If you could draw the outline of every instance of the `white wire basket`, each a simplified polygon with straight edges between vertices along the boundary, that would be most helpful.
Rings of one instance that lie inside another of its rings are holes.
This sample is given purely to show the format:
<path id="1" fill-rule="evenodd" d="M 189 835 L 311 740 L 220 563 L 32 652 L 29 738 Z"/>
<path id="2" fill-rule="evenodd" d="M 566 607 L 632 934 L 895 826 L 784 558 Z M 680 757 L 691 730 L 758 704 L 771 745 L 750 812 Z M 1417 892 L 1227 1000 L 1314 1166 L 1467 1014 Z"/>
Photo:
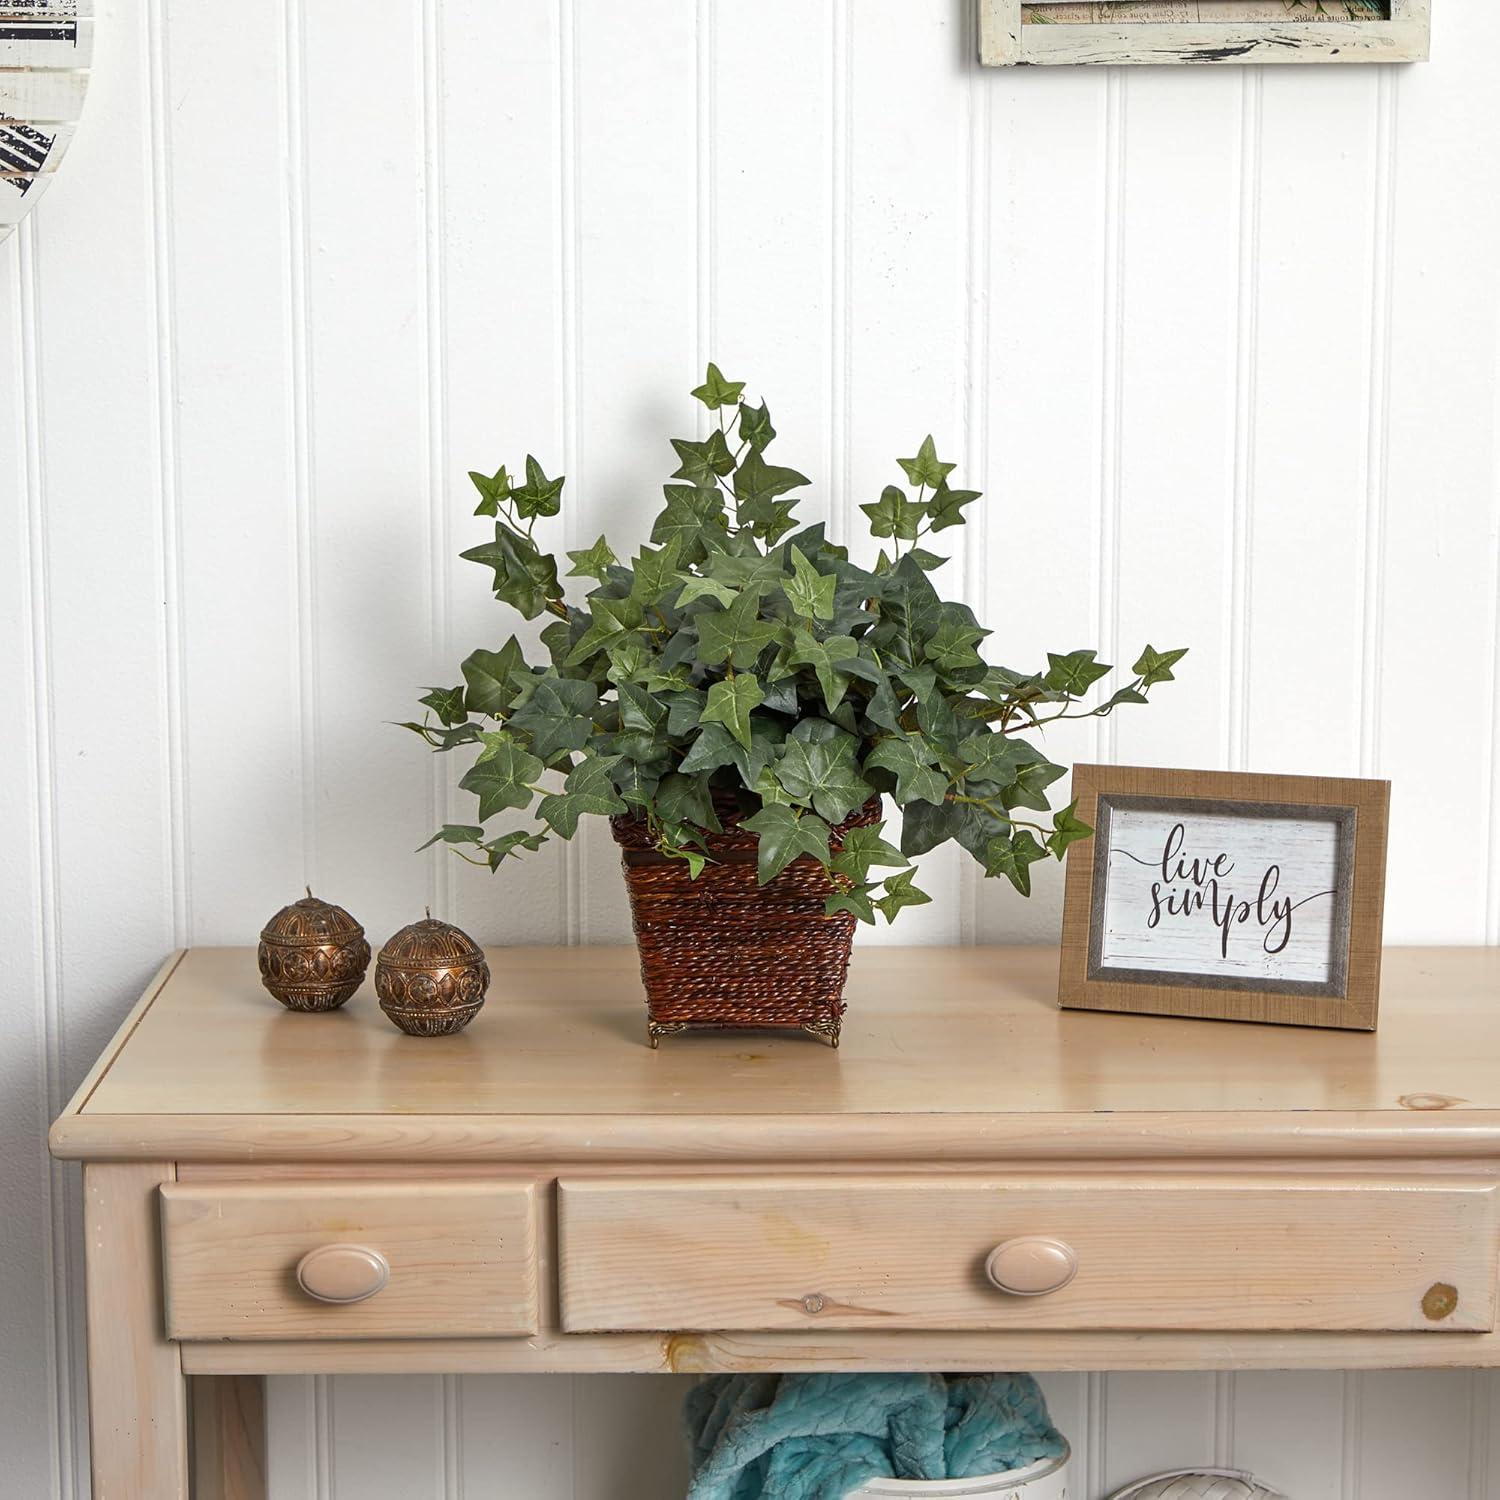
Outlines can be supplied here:
<path id="1" fill-rule="evenodd" d="M 920 1497 L 924 1500 L 1069 1500 L 1068 1473 L 1069 1454 L 1065 1452 L 1062 1456 L 1003 1474 L 957 1479 L 924 1481 L 920 1480 L 879 1479 L 869 1481 L 851 1495 L 850 1500 L 863 1500 L 867 1497 Z"/>
<path id="2" fill-rule="evenodd" d="M 1146 1477 L 1114 1492 L 1108 1500 L 1288 1500 L 1283 1494 L 1257 1482 L 1251 1474 L 1243 1471 L 1198 1469 L 1174 1471 Z"/>

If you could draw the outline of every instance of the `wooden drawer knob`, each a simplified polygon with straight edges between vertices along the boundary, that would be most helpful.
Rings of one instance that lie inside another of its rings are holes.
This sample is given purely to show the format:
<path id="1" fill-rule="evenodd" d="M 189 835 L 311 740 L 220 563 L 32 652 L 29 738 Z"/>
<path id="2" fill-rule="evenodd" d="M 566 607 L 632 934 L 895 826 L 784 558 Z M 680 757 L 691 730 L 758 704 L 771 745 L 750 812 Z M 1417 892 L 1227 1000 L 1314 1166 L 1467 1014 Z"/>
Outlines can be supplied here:
<path id="1" fill-rule="evenodd" d="M 1041 1236 L 1023 1236 L 1003 1242 L 990 1253 L 985 1268 L 989 1280 L 1002 1291 L 1015 1296 L 1040 1296 L 1059 1290 L 1073 1280 L 1078 1268 L 1078 1257 L 1070 1245 L 1058 1239 Z"/>
<path id="2" fill-rule="evenodd" d="M 356 1303 L 373 1296 L 384 1288 L 389 1278 L 389 1266 L 384 1256 L 374 1249 L 352 1244 L 330 1244 L 311 1250 L 298 1262 L 295 1277 L 302 1290 L 315 1300 L 336 1304 Z"/>

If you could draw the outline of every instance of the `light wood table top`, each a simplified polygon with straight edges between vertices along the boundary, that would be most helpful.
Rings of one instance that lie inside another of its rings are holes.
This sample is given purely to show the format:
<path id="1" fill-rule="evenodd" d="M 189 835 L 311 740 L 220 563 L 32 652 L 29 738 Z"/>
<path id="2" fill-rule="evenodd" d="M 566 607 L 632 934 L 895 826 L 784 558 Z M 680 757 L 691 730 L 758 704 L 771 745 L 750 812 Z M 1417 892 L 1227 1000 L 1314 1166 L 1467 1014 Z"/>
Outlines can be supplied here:
<path id="1" fill-rule="evenodd" d="M 371 981 L 338 1013 L 290 1014 L 261 989 L 253 949 L 192 949 L 169 959 L 52 1132 L 58 1154 L 103 1159 L 305 1160 L 420 1156 L 453 1160 L 630 1159 L 815 1160 L 836 1143 L 845 1160 L 1079 1156 L 1500 1154 L 1500 949 L 1395 949 L 1386 953 L 1380 1030 L 1374 1034 L 1058 1011 L 1055 948 L 861 948 L 853 961 L 842 1047 L 837 1052 L 802 1037 L 710 1032 L 671 1038 L 659 1052 L 647 1048 L 634 949 L 492 949 L 489 1004 L 457 1038 L 415 1039 L 398 1034 L 377 1009 Z"/>

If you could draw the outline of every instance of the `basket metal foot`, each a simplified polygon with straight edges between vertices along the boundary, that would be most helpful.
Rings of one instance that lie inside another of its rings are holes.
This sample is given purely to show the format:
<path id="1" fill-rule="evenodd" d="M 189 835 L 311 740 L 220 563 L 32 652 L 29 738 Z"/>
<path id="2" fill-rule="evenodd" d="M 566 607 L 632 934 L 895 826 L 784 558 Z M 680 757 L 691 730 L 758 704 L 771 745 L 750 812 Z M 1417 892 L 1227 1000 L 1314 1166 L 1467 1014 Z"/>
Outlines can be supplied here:
<path id="1" fill-rule="evenodd" d="M 803 1023 L 800 1029 L 805 1033 L 825 1040 L 831 1048 L 837 1049 L 840 1043 L 841 1019 L 826 1018 L 819 1020 Z"/>
<path id="2" fill-rule="evenodd" d="M 686 1023 L 661 1023 L 648 1020 L 648 1037 L 650 1047 L 654 1050 L 659 1048 L 661 1038 L 667 1036 L 679 1033 L 687 1029 Z"/>

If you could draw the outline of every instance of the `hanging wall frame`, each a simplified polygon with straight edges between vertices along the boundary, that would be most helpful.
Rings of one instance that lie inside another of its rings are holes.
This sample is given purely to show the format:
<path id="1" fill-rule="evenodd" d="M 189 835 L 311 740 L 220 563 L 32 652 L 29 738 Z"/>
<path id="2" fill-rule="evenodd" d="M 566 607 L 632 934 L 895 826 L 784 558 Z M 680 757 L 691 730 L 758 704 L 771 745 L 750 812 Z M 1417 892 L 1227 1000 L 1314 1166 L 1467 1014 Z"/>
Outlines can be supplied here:
<path id="1" fill-rule="evenodd" d="M 92 0 L 0 0 L 0 241 L 4 241 L 47 190 L 74 133 L 88 83 L 93 40 Z"/>
<path id="2" fill-rule="evenodd" d="M 976 0 L 980 8 L 980 61 L 986 65 L 1139 65 L 1281 63 L 1376 63 L 1426 60 L 1429 50 L 1431 0 L 1036 0 Z"/>

